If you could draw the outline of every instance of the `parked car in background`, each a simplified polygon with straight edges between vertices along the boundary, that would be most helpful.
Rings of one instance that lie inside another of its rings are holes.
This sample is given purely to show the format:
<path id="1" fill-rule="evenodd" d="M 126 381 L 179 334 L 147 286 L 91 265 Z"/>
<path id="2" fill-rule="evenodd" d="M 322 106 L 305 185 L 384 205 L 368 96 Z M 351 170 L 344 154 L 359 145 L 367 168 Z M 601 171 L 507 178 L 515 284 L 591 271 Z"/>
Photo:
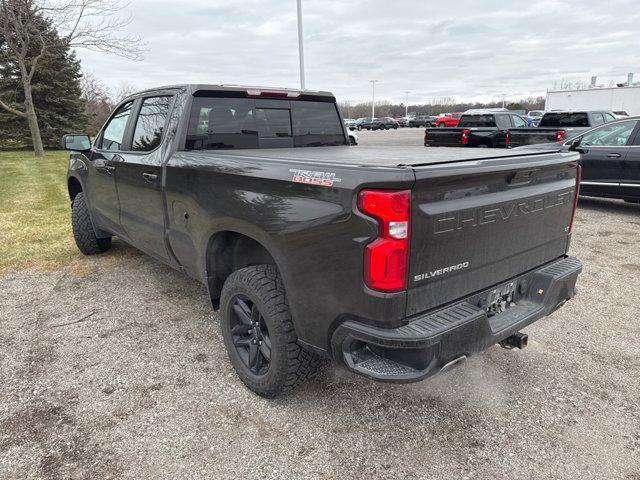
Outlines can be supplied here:
<path id="1" fill-rule="evenodd" d="M 629 115 L 626 111 L 612 111 L 613 115 L 618 119 L 626 118 L 630 116 Z"/>
<path id="2" fill-rule="evenodd" d="M 354 119 L 350 119 L 345 118 L 343 121 L 346 127 L 347 127 L 350 129 L 355 128 L 356 120 Z"/>
<path id="3" fill-rule="evenodd" d="M 359 139 L 359 138 L 356 132 L 349 128 L 347 130 L 350 145 L 358 145 Z"/>
<path id="4" fill-rule="evenodd" d="M 635 203 L 640 202 L 640 117 L 636 116 L 618 120 L 593 128 L 573 138 L 562 143 L 550 143 L 530 145 L 515 150 L 523 149 L 541 151 L 576 151 L 581 154 L 582 178 L 579 195 L 616 198 Z"/>
<path id="5" fill-rule="evenodd" d="M 527 336 L 519 331 L 554 312 L 575 295 L 575 284 L 583 266 L 568 254 L 579 183 L 578 154 L 538 154 L 480 150 L 463 156 L 453 151 L 441 153 L 410 147 L 398 152 L 384 147 L 349 148 L 334 96 L 328 92 L 262 89 L 211 85 L 180 85 L 143 91 L 122 100 L 93 143 L 87 135 L 65 135 L 62 145 L 71 151 L 67 179 L 72 228 L 77 247 L 85 255 L 108 251 L 114 235 L 169 266 L 204 283 L 223 337 L 207 336 L 210 348 L 225 348 L 238 378 L 257 395 L 273 398 L 298 386 L 329 358 L 351 371 L 377 381 L 408 383 L 427 378 L 499 343 L 505 348 L 526 347 Z M 572 336 L 573 326 L 566 325 L 566 336 Z M 150 299 L 141 297 L 132 310 Z M 198 126 L 201 118 L 207 119 L 206 129 Z M 511 182 L 523 177 L 532 182 Z"/>
<path id="6" fill-rule="evenodd" d="M 436 127 L 457 127 L 460 119 L 463 114 L 462 112 L 454 112 L 452 113 L 442 113 L 437 116 L 435 121 Z"/>
<path id="7" fill-rule="evenodd" d="M 544 143 L 549 142 L 561 142 L 573 138 L 591 128 L 615 120 L 612 112 L 601 111 L 566 112 L 562 111 L 553 111 L 544 113 L 538 127 L 528 128 L 510 132 L 509 145 L 514 148 L 519 146 Z"/>
<path id="8" fill-rule="evenodd" d="M 509 130 L 515 128 L 526 128 L 526 122 L 521 116 L 507 112 L 497 112 L 485 111 L 485 113 L 469 114 L 462 115 L 457 127 L 448 127 L 426 128 L 424 138 L 424 146 L 462 147 L 499 148 L 506 148 L 509 144 Z"/>
<path id="9" fill-rule="evenodd" d="M 371 130 L 379 130 L 398 129 L 399 127 L 398 122 L 394 119 L 390 117 L 381 117 L 374 119 L 371 123 Z"/>
<path id="10" fill-rule="evenodd" d="M 544 110 L 532 110 L 527 113 L 527 115 L 532 121 L 534 126 L 538 126 L 538 125 L 544 114 Z"/>
<path id="11" fill-rule="evenodd" d="M 364 117 L 356 120 L 355 124 L 355 128 L 359 131 L 363 129 L 371 130 L 371 124 L 373 119 L 370 117 Z"/>
<path id="12" fill-rule="evenodd" d="M 436 117 L 431 115 L 419 115 L 414 117 L 409 120 L 409 127 L 431 127 L 435 125 Z"/>
<path id="13" fill-rule="evenodd" d="M 396 122 L 398 123 L 399 127 L 408 127 L 409 125 L 409 118 L 407 117 L 398 117 L 400 118 L 395 118 Z"/>

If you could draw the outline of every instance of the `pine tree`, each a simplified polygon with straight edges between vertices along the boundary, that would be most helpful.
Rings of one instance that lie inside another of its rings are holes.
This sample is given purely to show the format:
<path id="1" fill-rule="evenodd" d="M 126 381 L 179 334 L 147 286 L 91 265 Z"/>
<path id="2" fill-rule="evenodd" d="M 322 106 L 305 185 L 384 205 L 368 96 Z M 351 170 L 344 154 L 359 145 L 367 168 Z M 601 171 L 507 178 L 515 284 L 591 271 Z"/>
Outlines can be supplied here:
<path id="1" fill-rule="evenodd" d="M 32 80 L 32 95 L 44 146 L 50 148 L 59 148 L 61 136 L 65 133 L 83 131 L 85 123 L 84 108 L 80 98 L 81 93 L 80 84 L 81 75 L 80 62 L 66 44 L 58 36 L 47 20 L 40 18 L 43 25 L 42 31 L 51 38 L 47 39 L 54 45 L 41 60 Z M 0 36 L 0 99 L 14 108 L 22 110 L 24 103 L 24 92 L 17 63 L 8 56 Z M 0 149 L 29 148 L 32 144 L 32 139 L 26 119 L 0 109 Z"/>

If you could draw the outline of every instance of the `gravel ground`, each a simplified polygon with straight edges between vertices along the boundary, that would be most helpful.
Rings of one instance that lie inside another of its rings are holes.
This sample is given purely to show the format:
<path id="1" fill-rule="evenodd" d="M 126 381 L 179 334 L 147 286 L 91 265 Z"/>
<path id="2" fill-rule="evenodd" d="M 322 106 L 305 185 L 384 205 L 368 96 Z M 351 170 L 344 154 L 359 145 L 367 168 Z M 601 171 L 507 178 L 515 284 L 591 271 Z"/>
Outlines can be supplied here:
<path id="1" fill-rule="evenodd" d="M 203 286 L 129 248 L 90 259 L 83 271 L 13 272 L 0 278 L 0 478 L 341 478 L 595 478 L 640 480 L 640 376 L 638 282 L 640 275 L 640 206 L 605 200 L 581 200 L 571 249 L 585 264 L 577 298 L 549 317 L 528 328 L 530 346 L 521 352 L 494 348 L 469 360 L 464 367 L 408 387 L 376 384 L 331 366 L 289 396 L 268 402 L 247 391 L 235 376 L 225 354 L 216 316 L 210 308 Z M 361 134 L 361 143 L 421 141 L 419 129 Z"/>

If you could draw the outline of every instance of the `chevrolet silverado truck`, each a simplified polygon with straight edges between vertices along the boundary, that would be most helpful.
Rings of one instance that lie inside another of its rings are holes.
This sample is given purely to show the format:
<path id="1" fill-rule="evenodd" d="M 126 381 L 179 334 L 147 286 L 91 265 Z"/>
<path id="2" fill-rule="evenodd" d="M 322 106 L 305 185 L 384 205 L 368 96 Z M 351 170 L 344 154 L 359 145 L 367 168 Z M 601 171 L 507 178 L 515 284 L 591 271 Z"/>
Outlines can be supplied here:
<path id="1" fill-rule="evenodd" d="M 515 128 L 524 128 L 528 125 L 523 118 L 516 114 L 508 112 L 487 112 L 481 113 L 465 114 L 460 117 L 457 127 L 449 127 L 429 128 L 425 129 L 424 140 L 424 145 L 432 147 L 468 147 L 491 148 L 507 148 L 509 144 L 509 130 Z"/>
<path id="2" fill-rule="evenodd" d="M 327 92 L 202 85 L 179 85 L 143 91 L 122 100 L 92 143 L 85 134 L 64 135 L 62 145 L 71 151 L 67 179 L 73 234 L 79 250 L 86 255 L 107 252 L 114 236 L 203 283 L 219 319 L 223 340 L 231 363 L 242 383 L 261 396 L 273 397 L 296 387 L 328 357 L 364 377 L 385 382 L 414 382 L 461 363 L 464 359 L 497 343 L 507 348 L 525 346 L 528 337 L 519 330 L 550 314 L 574 296 L 581 263 L 568 252 L 580 178 L 577 153 L 452 149 L 431 150 L 420 147 L 350 147 L 334 96 Z"/>
<path id="3" fill-rule="evenodd" d="M 545 143 L 563 142 L 574 138 L 593 127 L 607 123 L 615 120 L 613 113 L 605 111 L 585 111 L 579 112 L 557 111 L 545 112 L 537 127 L 521 128 L 509 130 L 509 147 L 514 148 L 529 145 L 535 145 Z"/>

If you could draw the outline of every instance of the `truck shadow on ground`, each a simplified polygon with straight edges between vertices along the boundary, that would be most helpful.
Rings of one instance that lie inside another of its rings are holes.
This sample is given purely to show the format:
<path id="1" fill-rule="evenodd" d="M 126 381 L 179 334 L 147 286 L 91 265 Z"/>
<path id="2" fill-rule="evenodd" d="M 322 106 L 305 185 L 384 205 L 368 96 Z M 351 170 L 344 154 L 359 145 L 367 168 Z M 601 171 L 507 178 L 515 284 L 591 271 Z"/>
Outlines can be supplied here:
<path id="1" fill-rule="evenodd" d="M 578 208 L 596 212 L 609 213 L 619 213 L 637 216 L 640 212 L 640 203 L 632 203 L 621 200 L 592 197 L 579 197 Z"/>

